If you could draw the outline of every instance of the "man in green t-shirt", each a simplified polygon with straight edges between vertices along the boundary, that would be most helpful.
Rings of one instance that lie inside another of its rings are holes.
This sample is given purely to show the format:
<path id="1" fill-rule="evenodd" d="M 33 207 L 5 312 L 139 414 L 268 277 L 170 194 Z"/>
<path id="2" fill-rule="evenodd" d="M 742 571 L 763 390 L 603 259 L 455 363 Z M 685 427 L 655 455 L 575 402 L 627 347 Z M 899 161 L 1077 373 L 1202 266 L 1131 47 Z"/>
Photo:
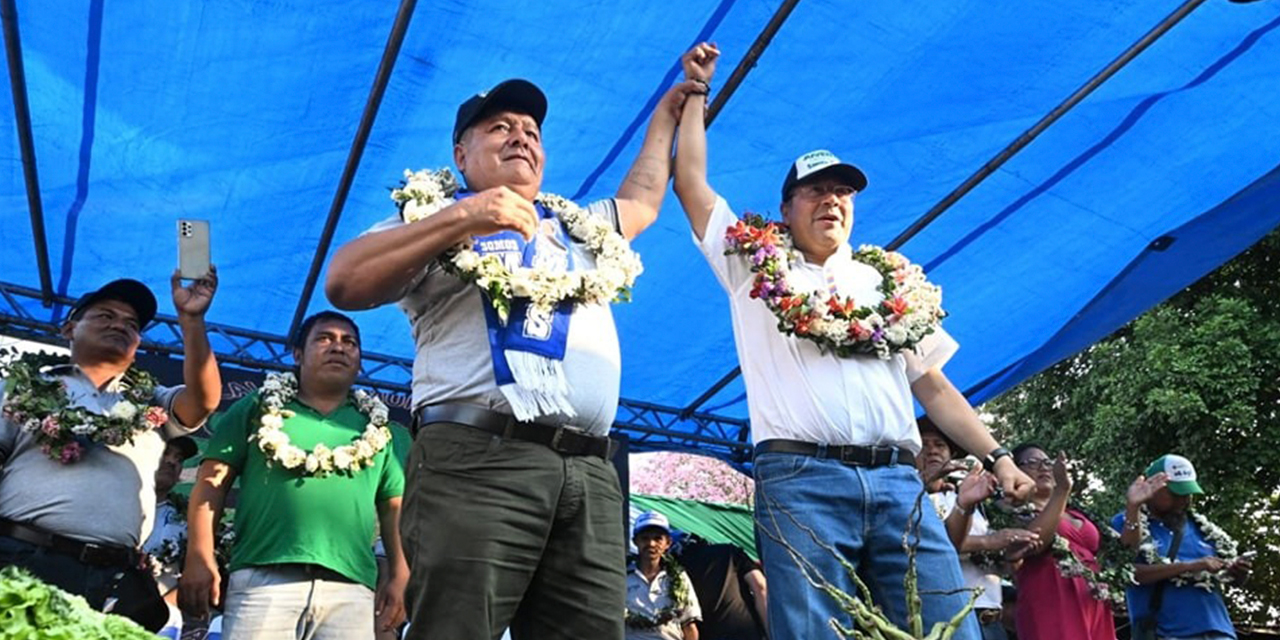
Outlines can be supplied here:
<path id="1" fill-rule="evenodd" d="M 238 401 L 213 421 L 213 433 L 192 494 L 189 511 L 189 547 L 179 595 L 184 609 L 201 617 L 220 602 L 219 571 L 214 558 L 214 528 L 233 480 L 240 478 L 235 523 L 236 541 L 231 554 L 223 626 L 224 639 L 372 638 L 376 628 L 393 629 L 404 620 L 403 592 L 409 575 L 398 533 L 408 433 L 387 419 L 387 408 L 372 394 L 351 389 L 360 368 L 359 332 L 352 319 L 327 310 L 305 320 L 292 340 L 298 374 L 271 374 L 258 391 Z M 390 567 L 390 578 L 378 589 L 374 552 L 375 524 L 379 524 Z"/>

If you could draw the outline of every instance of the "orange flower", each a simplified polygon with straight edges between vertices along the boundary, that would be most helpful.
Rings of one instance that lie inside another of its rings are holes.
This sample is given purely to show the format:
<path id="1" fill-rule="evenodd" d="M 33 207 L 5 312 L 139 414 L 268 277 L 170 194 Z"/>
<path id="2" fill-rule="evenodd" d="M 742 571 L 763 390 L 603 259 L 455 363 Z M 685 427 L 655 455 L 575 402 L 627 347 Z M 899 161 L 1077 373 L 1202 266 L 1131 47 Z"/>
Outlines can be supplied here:
<path id="1" fill-rule="evenodd" d="M 851 298 L 846 299 L 842 304 L 837 297 L 834 296 L 827 299 L 828 308 L 832 314 L 838 314 L 848 315 L 852 313 L 856 307 L 854 300 Z"/>
<path id="2" fill-rule="evenodd" d="M 885 300 L 882 304 L 886 310 L 895 315 L 904 315 L 909 309 L 907 301 L 901 297 L 893 297 L 895 298 Z"/>

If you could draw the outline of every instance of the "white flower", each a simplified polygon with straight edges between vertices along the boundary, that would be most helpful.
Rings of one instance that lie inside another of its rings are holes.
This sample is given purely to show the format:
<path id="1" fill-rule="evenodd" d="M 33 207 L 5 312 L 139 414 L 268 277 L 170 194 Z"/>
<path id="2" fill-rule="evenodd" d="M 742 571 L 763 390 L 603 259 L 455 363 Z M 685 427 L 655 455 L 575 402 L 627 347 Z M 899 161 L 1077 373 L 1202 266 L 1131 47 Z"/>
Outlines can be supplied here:
<path id="1" fill-rule="evenodd" d="M 287 435 L 282 431 L 278 429 L 268 429 L 258 431 L 259 442 L 262 447 L 277 451 L 290 446 L 290 441 Z"/>
<path id="2" fill-rule="evenodd" d="M 285 447 L 278 455 L 282 463 L 286 468 L 293 469 L 304 465 L 306 461 L 307 457 L 306 453 L 301 449 L 295 446 L 290 445 Z"/>
<path id="3" fill-rule="evenodd" d="M 352 468 L 354 460 L 351 452 L 351 448 L 347 446 L 335 448 L 333 454 L 333 459 L 334 465 L 337 469 L 346 471 Z"/>
<path id="4" fill-rule="evenodd" d="M 125 420 L 131 420 L 137 415 L 138 409 L 133 403 L 126 401 L 119 401 L 114 404 L 109 413 L 110 417 Z"/>
<path id="5" fill-rule="evenodd" d="M 271 412 L 263 414 L 260 421 L 263 426 L 269 429 L 279 430 L 283 428 L 283 419 L 280 413 Z"/>
<path id="6" fill-rule="evenodd" d="M 901 344 L 905 343 L 908 337 L 908 333 L 907 328 L 898 323 L 892 323 L 885 330 L 885 335 L 888 341 L 894 344 Z"/>

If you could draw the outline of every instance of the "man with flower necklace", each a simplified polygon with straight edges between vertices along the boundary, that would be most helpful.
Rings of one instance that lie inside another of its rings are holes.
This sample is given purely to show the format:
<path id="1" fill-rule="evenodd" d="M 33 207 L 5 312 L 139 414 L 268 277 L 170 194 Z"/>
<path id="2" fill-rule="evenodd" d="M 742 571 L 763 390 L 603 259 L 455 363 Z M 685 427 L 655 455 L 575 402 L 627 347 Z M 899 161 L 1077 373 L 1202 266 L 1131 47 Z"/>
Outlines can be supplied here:
<path id="1" fill-rule="evenodd" d="M 921 447 L 911 398 L 918 400 L 934 423 L 959 446 L 981 458 L 1007 494 L 1023 500 L 1032 486 L 939 368 L 958 347 L 938 326 L 940 291 L 902 257 L 876 248 L 850 249 L 854 198 L 868 184 L 864 173 L 823 150 L 803 155 L 792 165 L 781 190 L 784 226 L 739 220 L 707 182 L 703 95 L 687 100 L 677 143 L 675 190 L 690 221 L 696 242 L 729 296 L 738 354 L 747 393 L 755 449 L 756 511 L 763 562 L 768 580 L 770 638 L 781 640 L 827 636 L 831 619 L 849 624 L 834 600 L 809 584 L 800 561 L 849 595 L 859 594 L 839 559 L 855 566 L 877 603 L 900 628 L 907 628 L 908 612 L 904 581 L 908 561 L 901 544 L 923 487 L 912 464 Z M 921 518 L 917 586 L 922 596 L 924 629 L 952 618 L 967 604 L 955 553 L 939 518 Z M 682 58 L 686 79 L 709 83 L 719 54 L 714 45 L 700 44 Z M 967 616 L 955 638 L 978 638 L 973 616 Z"/>
<path id="2" fill-rule="evenodd" d="M 672 541 L 670 523 L 666 516 L 655 510 L 639 515 L 634 528 L 633 540 L 638 552 L 636 560 L 627 577 L 626 640 L 699 640 L 698 623 L 703 619 L 696 592 L 688 575 L 669 553 Z"/>
<path id="3" fill-rule="evenodd" d="M 221 600 L 219 570 L 214 557 L 214 530 L 232 481 L 241 478 L 235 520 L 236 541 L 231 553 L 222 636 L 228 640 L 373 639 L 375 628 L 394 629 L 404 621 L 403 593 L 408 571 L 397 534 L 407 441 L 388 420 L 388 409 L 373 393 L 351 390 L 361 366 L 360 332 L 350 317 L 324 310 L 304 320 L 291 342 L 298 373 L 270 374 L 259 391 L 242 398 L 214 420 L 213 431 L 189 504 L 189 547 L 178 594 L 184 610 L 200 618 Z M 379 590 L 374 552 L 375 524 L 380 526 L 391 576 Z"/>
<path id="4" fill-rule="evenodd" d="M 417 349 L 413 386 L 417 431 L 410 462 L 402 532 L 412 569 L 409 588 L 411 637 L 474 640 L 498 638 L 508 626 L 516 640 L 566 638 L 621 639 L 625 593 L 624 532 L 620 487 L 609 457 L 608 432 L 615 416 L 620 384 L 620 351 L 609 303 L 625 297 L 641 266 L 628 242 L 655 220 L 670 174 L 671 143 L 684 96 L 700 88 L 688 82 L 669 90 L 655 110 L 638 157 L 615 196 L 584 207 L 541 191 L 544 160 L 542 125 L 548 108 L 544 93 L 526 80 L 508 80 L 461 103 L 453 129 L 453 158 L 467 185 L 461 190 L 449 171 L 407 173 L 404 186 L 392 192 L 401 213 L 340 248 L 333 258 L 326 284 L 327 297 L 339 308 L 362 309 L 397 301 L 411 321 Z"/>
<path id="5" fill-rule="evenodd" d="M 1127 589 L 1128 610 L 1136 638 L 1190 638 L 1217 640 L 1237 637 L 1224 602 L 1222 586 L 1224 582 L 1242 583 L 1248 578 L 1252 564 L 1247 555 L 1238 555 L 1237 545 L 1227 533 L 1203 516 L 1191 510 L 1192 496 L 1203 493 L 1191 462 L 1180 455 L 1168 454 L 1153 461 L 1126 494 L 1126 510 L 1113 518 L 1112 525 L 1127 545 L 1139 549 L 1133 577 L 1138 584 Z M 1163 485 L 1143 481 L 1164 477 Z"/>
<path id="6" fill-rule="evenodd" d="M 172 298 L 184 339 L 183 386 L 167 388 L 133 366 L 143 331 L 156 314 L 156 298 L 144 284 L 132 279 L 115 280 L 81 297 L 68 316 L 61 333 L 70 343 L 70 359 L 33 353 L 3 365 L 3 413 L 0 417 L 0 566 L 14 564 L 27 568 L 43 580 L 84 597 L 92 607 L 126 614 L 155 631 L 169 617 L 149 571 L 141 571 L 137 549 L 153 528 L 155 504 L 154 482 L 166 441 L 197 430 L 217 406 L 221 393 L 220 376 L 207 340 L 204 317 L 217 287 L 216 270 L 211 272 L 184 288 L 176 271 L 171 279 Z"/>

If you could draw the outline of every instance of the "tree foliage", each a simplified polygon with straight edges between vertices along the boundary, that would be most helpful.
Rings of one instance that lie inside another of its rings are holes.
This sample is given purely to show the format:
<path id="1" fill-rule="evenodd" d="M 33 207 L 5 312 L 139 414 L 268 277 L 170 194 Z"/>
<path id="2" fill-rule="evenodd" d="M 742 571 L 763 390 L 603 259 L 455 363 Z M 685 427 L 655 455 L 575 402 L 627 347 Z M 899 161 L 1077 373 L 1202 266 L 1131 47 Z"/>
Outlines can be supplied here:
<path id="1" fill-rule="evenodd" d="M 1242 589 L 1232 588 L 1230 598 L 1236 623 L 1275 626 L 1280 618 L 1280 493 L 1280 230 L 1274 231 L 1249 250 L 1097 344 L 1030 379 L 984 407 L 1007 442 L 1037 441 L 1048 451 L 1066 450 L 1081 477 L 1079 501 L 1105 515 L 1122 510 L 1125 490 L 1150 461 L 1166 453 L 1178 453 L 1192 460 L 1206 495 L 1197 497 L 1195 507 L 1238 539 L 1241 550 L 1257 550 L 1252 581 Z"/>

